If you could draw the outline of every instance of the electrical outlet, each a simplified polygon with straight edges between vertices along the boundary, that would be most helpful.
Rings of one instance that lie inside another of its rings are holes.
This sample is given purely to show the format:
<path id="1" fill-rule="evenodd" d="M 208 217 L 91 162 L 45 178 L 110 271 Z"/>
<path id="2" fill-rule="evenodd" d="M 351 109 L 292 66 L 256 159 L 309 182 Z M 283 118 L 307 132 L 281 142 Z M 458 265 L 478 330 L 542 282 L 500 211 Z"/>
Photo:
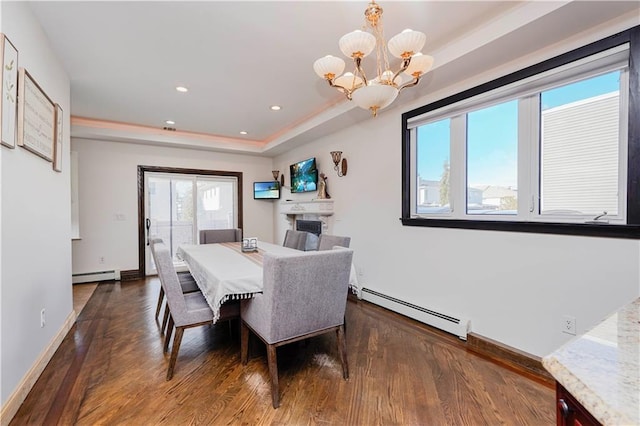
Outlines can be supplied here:
<path id="1" fill-rule="evenodd" d="M 99 264 L 103 264 L 105 263 L 105 259 L 102 255 L 100 258 L 99 256 Z"/>
<path id="2" fill-rule="evenodd" d="M 40 313 L 40 325 L 42 329 L 45 325 L 45 308 L 43 308 Z"/>
<path id="3" fill-rule="evenodd" d="M 563 333 L 574 335 L 576 335 L 576 321 L 575 317 L 567 315 L 562 316 L 562 325 L 561 329 Z"/>

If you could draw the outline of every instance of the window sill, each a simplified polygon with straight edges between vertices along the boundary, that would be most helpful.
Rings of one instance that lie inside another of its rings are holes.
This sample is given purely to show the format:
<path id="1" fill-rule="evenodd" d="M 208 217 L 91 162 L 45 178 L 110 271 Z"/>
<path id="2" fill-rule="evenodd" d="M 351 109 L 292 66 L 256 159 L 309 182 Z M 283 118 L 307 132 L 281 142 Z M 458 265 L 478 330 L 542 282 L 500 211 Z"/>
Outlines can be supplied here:
<path id="1" fill-rule="evenodd" d="M 483 221 L 444 219 L 401 218 L 402 224 L 406 226 L 428 227 L 498 231 L 567 235 L 613 238 L 636 239 L 640 239 L 640 225 L 583 224 L 572 223 L 524 222 L 482 220 Z"/>

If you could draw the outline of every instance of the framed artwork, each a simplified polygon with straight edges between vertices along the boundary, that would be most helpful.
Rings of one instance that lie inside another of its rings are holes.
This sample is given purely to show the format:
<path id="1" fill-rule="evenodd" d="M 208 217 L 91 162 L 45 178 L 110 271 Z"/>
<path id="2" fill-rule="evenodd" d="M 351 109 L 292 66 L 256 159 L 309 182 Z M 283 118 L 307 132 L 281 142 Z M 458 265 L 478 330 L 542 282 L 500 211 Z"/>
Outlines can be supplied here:
<path id="1" fill-rule="evenodd" d="M 54 104 L 26 70 L 23 68 L 19 68 L 18 119 L 18 131 L 17 144 L 50 162 L 53 162 L 55 135 L 55 115 L 56 109 Z"/>
<path id="2" fill-rule="evenodd" d="M 0 58 L 2 62 L 2 68 L 0 72 L 2 84 L 2 97 L 0 100 L 0 114 L 1 118 L 0 125 L 0 143 L 10 148 L 15 148 L 16 140 L 16 128 L 17 122 L 16 118 L 17 110 L 18 78 L 18 51 L 4 34 L 0 33 Z"/>
<path id="3" fill-rule="evenodd" d="M 55 146 L 53 164 L 53 169 L 58 172 L 62 172 L 62 158 L 63 136 L 63 111 L 59 104 L 55 103 Z"/>

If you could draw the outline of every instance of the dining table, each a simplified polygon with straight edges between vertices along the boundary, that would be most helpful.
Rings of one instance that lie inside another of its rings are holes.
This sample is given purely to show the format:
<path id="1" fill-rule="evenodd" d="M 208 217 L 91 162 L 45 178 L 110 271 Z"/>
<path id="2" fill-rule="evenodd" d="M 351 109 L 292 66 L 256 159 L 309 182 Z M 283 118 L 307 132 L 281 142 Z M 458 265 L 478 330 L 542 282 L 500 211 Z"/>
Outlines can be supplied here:
<path id="1" fill-rule="evenodd" d="M 298 255 L 306 252 L 258 240 L 257 251 L 242 251 L 242 242 L 230 242 L 210 244 L 181 244 L 177 250 L 177 257 L 185 262 L 213 312 L 215 322 L 219 319 L 221 305 L 229 300 L 247 299 L 262 292 L 263 286 L 263 257 L 265 253 L 277 255 Z M 349 284 L 352 289 L 358 286 L 356 270 L 352 263 Z"/>

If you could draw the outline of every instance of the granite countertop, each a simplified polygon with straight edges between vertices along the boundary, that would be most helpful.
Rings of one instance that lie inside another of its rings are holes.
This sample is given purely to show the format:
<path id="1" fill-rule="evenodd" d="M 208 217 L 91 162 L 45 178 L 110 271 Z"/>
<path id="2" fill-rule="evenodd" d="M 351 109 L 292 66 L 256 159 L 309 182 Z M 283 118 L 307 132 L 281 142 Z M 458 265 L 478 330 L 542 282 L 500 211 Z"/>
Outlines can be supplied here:
<path id="1" fill-rule="evenodd" d="M 605 425 L 640 425 L 640 297 L 607 318 L 587 333 L 573 339 L 551 354 L 543 358 L 542 362 L 544 366 L 560 384 L 564 387 L 598 420 Z"/>

